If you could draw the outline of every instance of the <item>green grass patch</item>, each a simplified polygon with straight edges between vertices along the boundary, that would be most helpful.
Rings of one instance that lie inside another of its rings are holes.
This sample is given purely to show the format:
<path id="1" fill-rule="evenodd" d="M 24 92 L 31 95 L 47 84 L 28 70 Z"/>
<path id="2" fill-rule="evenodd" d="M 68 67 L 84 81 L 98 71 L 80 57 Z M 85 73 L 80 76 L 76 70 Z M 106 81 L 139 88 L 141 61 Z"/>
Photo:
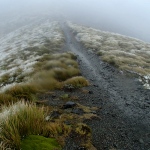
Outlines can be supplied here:
<path id="1" fill-rule="evenodd" d="M 28 136 L 24 139 L 21 141 L 21 150 L 61 150 L 61 149 L 58 143 L 55 139 L 51 138 L 46 138 L 42 136 L 35 135 L 31 135 L 29 136 Z"/>

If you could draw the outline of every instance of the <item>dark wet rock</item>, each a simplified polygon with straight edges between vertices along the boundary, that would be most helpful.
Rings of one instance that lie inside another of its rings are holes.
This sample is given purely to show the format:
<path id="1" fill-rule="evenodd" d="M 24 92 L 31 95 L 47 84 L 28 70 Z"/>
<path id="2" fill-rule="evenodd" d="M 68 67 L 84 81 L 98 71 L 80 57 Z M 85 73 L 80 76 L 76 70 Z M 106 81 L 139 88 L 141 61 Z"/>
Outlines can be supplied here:
<path id="1" fill-rule="evenodd" d="M 54 94 L 52 94 L 52 98 L 56 98 L 56 95 Z"/>
<path id="2" fill-rule="evenodd" d="M 117 148 L 118 147 L 116 143 L 114 143 L 113 146 L 115 148 Z"/>
<path id="3" fill-rule="evenodd" d="M 87 150 L 87 148 L 83 147 L 79 147 L 75 150 Z"/>
<path id="4" fill-rule="evenodd" d="M 98 85 L 94 84 L 93 86 L 96 87 L 100 87 Z"/>
<path id="5" fill-rule="evenodd" d="M 89 91 L 89 94 L 93 94 L 93 91 Z"/>
<path id="6" fill-rule="evenodd" d="M 68 101 L 67 103 L 63 105 L 63 109 L 65 109 L 72 108 L 76 106 L 76 103 L 71 101 Z"/>
<path id="7" fill-rule="evenodd" d="M 83 115 L 84 113 L 83 109 L 79 108 L 75 108 L 72 110 L 72 114 L 73 113 L 80 115 Z"/>
<path id="8" fill-rule="evenodd" d="M 112 114 L 112 118 L 113 116 L 115 119 L 116 115 L 117 114 Z"/>
<path id="9" fill-rule="evenodd" d="M 128 106 L 132 104 L 130 102 L 126 102 L 126 106 Z"/>

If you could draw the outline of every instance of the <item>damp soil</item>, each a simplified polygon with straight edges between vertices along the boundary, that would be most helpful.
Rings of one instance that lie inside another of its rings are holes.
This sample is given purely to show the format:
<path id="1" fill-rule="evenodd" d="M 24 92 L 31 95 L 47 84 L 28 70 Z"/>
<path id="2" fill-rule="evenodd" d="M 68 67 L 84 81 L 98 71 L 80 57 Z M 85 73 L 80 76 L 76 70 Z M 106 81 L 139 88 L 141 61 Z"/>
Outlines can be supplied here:
<path id="1" fill-rule="evenodd" d="M 71 30 L 64 22 L 60 22 L 65 38 L 65 44 L 61 51 L 71 51 L 77 55 L 77 59 L 82 75 L 90 82 L 89 86 L 79 90 L 67 91 L 55 91 L 53 94 L 42 96 L 43 99 L 49 99 L 48 104 L 56 107 L 59 107 L 65 103 L 65 101 L 60 100 L 59 95 L 67 94 L 73 97 L 77 97 L 77 99 L 71 99 L 71 101 L 74 101 L 86 106 L 92 107 L 96 107 L 99 109 L 95 112 L 99 118 L 88 119 L 84 121 L 92 130 L 92 143 L 97 150 L 146 150 L 150 149 L 150 90 L 144 89 L 142 85 L 137 78 L 131 75 L 124 73 L 120 71 L 116 68 L 102 61 L 97 55 L 90 51 L 85 48 L 82 44 L 77 41 L 75 37 L 76 33 Z M 64 150 L 82 150 L 74 139 L 74 138 L 69 137 L 66 142 Z M 84 91 L 88 91 L 88 93 L 84 93 Z"/>

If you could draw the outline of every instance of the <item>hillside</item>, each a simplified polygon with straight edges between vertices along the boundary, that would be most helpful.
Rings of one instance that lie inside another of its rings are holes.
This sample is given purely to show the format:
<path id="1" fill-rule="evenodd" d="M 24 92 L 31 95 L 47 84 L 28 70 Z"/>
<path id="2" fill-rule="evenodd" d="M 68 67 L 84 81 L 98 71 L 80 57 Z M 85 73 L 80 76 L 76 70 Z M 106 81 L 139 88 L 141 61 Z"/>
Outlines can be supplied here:
<path id="1" fill-rule="evenodd" d="M 43 148 L 51 150 L 58 149 L 69 150 L 83 150 L 124 149 L 142 149 L 147 150 L 150 145 L 149 141 L 150 139 L 150 116 L 149 112 L 150 104 L 150 44 L 133 38 L 113 33 L 106 32 L 71 23 L 71 22 L 45 20 L 45 18 L 37 21 L 28 23 L 24 26 L 1 37 L 0 42 L 1 61 L 0 68 L 0 141 L 1 149 L 22 149 L 24 150 L 36 148 L 37 150 Z M 40 143 L 39 141 L 45 141 Z"/>
<path id="2" fill-rule="evenodd" d="M 107 62 L 123 71 L 129 72 L 133 74 L 137 75 L 140 77 L 140 81 L 144 84 L 145 88 L 150 89 L 150 44 L 137 39 L 121 35 L 114 33 L 106 32 L 87 27 L 81 26 L 68 22 L 68 24 L 75 33 L 75 34 L 77 41 L 81 42 L 87 50 L 95 53 L 100 56 L 102 60 Z"/>

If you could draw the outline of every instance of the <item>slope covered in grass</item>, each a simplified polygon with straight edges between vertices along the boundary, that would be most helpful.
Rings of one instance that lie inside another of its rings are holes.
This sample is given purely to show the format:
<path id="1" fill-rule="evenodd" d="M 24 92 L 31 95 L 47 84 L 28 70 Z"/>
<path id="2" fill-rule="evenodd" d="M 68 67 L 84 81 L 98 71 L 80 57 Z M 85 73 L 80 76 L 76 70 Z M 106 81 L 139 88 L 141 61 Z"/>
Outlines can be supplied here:
<path id="1" fill-rule="evenodd" d="M 46 22 L 39 24 L 36 25 L 32 24 L 21 28 L 7 35 L 0 39 L 0 46 L 1 44 L 0 50 L 1 54 L 0 61 L 1 61 L 0 68 L 0 87 L 9 86 L 14 83 L 19 83 L 27 80 L 29 74 L 33 71 L 33 67 L 32 66 L 38 61 L 36 60 L 40 58 L 45 54 L 49 54 L 58 52 L 64 42 L 64 38 L 60 28 L 58 22 L 52 22 L 46 21 Z"/>
<path id="2" fill-rule="evenodd" d="M 102 31 L 91 28 L 86 27 L 74 24 L 70 22 L 68 22 L 69 27 L 73 30 L 76 37 L 77 41 L 81 42 L 86 49 L 99 55 L 103 61 L 105 61 L 113 65 L 121 70 L 130 72 L 136 74 L 138 74 L 141 78 L 141 80 L 146 88 L 150 88 L 150 44 L 133 38 L 113 33 L 107 32 Z"/>
<path id="3" fill-rule="evenodd" d="M 61 113 L 66 117 L 58 118 L 56 121 L 51 119 L 50 113 L 57 109 L 53 106 L 43 106 L 42 104 L 36 105 L 40 100 L 38 96 L 56 90 L 66 91 L 70 86 L 72 90 L 86 86 L 90 83 L 83 77 L 81 75 L 77 61 L 76 62 L 77 57 L 72 53 L 67 52 L 65 53 L 61 51 L 61 49 L 64 43 L 64 38 L 58 22 L 50 22 L 48 21 L 43 23 L 35 25 L 29 25 L 7 35 L 1 39 L 1 46 L 0 51 L 2 55 L 0 59 L 1 63 L 0 68 L 0 150 L 7 149 L 14 149 L 18 150 L 23 149 L 25 150 L 30 149 L 56 149 L 60 150 L 64 146 L 66 138 L 70 135 L 70 133 L 78 128 L 76 124 L 72 127 L 65 124 L 64 122 L 70 118 L 71 113 L 66 115 L 66 112 L 60 109 Z M 90 133 L 85 143 L 91 143 L 91 135 Z M 84 135 L 82 129 L 78 129 L 78 132 L 80 132 Z M 72 115 L 72 119 L 76 118 L 76 116 Z"/>

